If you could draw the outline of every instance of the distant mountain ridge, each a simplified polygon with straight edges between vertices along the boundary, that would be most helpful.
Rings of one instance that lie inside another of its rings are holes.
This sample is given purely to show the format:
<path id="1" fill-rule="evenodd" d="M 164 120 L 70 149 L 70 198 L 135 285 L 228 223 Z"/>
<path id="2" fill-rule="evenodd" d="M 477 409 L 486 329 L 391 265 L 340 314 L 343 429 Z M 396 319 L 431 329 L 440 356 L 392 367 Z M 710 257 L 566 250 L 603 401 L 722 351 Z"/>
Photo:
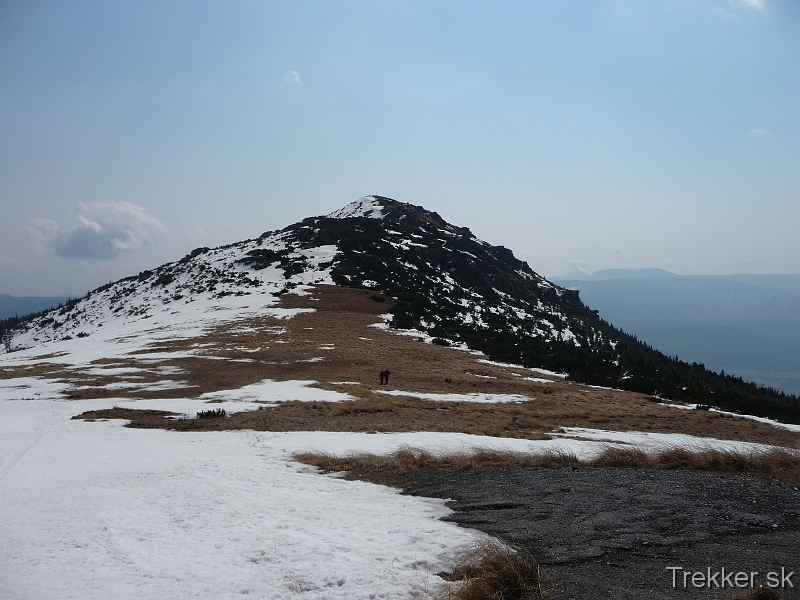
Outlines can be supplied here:
<path id="1" fill-rule="evenodd" d="M 17 297 L 6 294 L 0 294 L 0 320 L 18 316 L 20 317 L 54 307 L 69 300 L 67 296 L 59 297 Z"/>
<path id="2" fill-rule="evenodd" d="M 761 287 L 776 289 L 800 296 L 800 274 L 748 274 L 744 273 L 725 275 L 679 275 L 663 269 L 653 268 L 644 268 L 640 269 L 605 269 L 586 274 L 574 274 L 551 277 L 553 282 L 582 281 L 597 281 L 613 279 L 648 279 L 661 277 L 678 278 L 698 280 L 736 282 Z"/>
<path id="3" fill-rule="evenodd" d="M 580 291 L 582 299 L 604 317 L 628 333 L 634 334 L 665 353 L 704 363 L 711 368 L 737 374 L 749 379 L 793 393 L 800 393 L 800 296 L 790 291 L 800 287 L 800 275 L 679 276 L 665 271 L 648 269 L 635 271 L 617 270 L 600 271 L 591 278 L 577 279 L 555 279 L 560 284 Z"/>
<path id="4" fill-rule="evenodd" d="M 579 381 L 725 407 L 800 422 L 797 399 L 709 372 L 701 365 L 693 365 L 669 358 L 616 329 L 581 302 L 579 293 L 549 282 L 503 246 L 494 246 L 475 237 L 468 228 L 450 225 L 435 212 L 380 196 L 367 196 L 325 216 L 311 217 L 276 232 L 267 232 L 255 239 L 212 249 L 200 247 L 181 259 L 98 288 L 83 298 L 28 322 L 4 336 L 4 351 L 59 340 L 91 336 L 99 327 L 122 323 L 138 327 L 154 327 L 172 320 L 189 318 L 193 305 L 213 303 L 227 297 L 240 297 L 248 303 L 258 303 L 261 296 L 278 296 L 304 285 L 329 284 L 373 290 L 375 300 L 386 301 L 392 327 L 422 330 L 440 344 L 480 350 L 496 360 L 566 372 Z"/>

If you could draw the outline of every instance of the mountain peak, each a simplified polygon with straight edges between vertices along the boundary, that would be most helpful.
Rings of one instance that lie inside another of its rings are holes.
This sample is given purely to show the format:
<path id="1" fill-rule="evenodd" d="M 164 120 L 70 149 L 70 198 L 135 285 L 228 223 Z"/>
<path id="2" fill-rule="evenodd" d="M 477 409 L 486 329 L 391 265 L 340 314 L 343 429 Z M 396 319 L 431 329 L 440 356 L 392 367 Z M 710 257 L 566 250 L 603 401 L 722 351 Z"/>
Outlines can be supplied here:
<path id="1" fill-rule="evenodd" d="M 434 228 L 452 235 L 471 237 L 478 241 L 467 227 L 457 227 L 444 220 L 438 213 L 428 210 L 424 207 L 398 201 L 387 197 L 376 195 L 367 195 L 321 218 L 337 219 L 366 218 L 383 221 L 384 225 L 401 224 L 410 227 Z"/>
<path id="2" fill-rule="evenodd" d="M 429 211 L 423 207 L 398 201 L 388 197 L 377 195 L 367 195 L 325 216 L 325 218 L 339 219 L 360 218 L 366 218 L 382 220 L 388 223 L 397 223 L 408 219 L 407 224 L 413 224 L 413 226 L 432 225 L 438 228 L 461 234 L 471 234 L 468 228 L 459 228 L 451 225 L 435 212 Z"/>
<path id="3" fill-rule="evenodd" d="M 381 219 L 385 216 L 383 211 L 386 205 L 381 201 L 390 200 L 381 196 L 369 195 L 361 198 L 325 216 L 328 218 L 340 219 L 361 217 L 377 219 Z"/>

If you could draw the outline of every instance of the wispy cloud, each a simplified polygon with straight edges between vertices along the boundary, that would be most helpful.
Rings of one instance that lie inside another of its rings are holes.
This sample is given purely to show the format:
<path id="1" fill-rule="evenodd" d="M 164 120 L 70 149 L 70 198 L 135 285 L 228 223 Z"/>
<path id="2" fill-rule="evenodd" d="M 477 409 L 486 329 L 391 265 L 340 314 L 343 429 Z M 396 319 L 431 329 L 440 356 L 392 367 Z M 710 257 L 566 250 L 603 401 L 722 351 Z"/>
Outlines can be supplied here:
<path id="1" fill-rule="evenodd" d="M 737 15 L 730 13 L 723 8 L 719 7 L 713 7 L 710 11 L 714 14 L 726 18 L 735 18 Z"/>
<path id="2" fill-rule="evenodd" d="M 3 255 L 0 255 L 0 268 L 11 267 L 19 266 L 19 261 L 11 257 Z"/>
<path id="3" fill-rule="evenodd" d="M 36 220 L 29 229 L 32 237 L 53 248 L 58 255 L 65 258 L 76 258 L 109 260 L 117 258 L 121 253 L 136 251 L 151 243 L 154 237 L 165 232 L 165 226 L 143 207 L 130 203 L 111 203 L 88 204 L 80 203 L 75 208 L 76 224 L 71 227 L 61 227 L 55 221 L 48 219 Z"/>
<path id="4" fill-rule="evenodd" d="M 284 77 L 284 81 L 288 83 L 293 83 L 300 84 L 302 83 L 299 76 L 298 72 L 294 70 L 289 70 Z"/>
<path id="5" fill-rule="evenodd" d="M 766 9 L 766 0 L 737 0 L 728 0 L 730 11 L 720 6 L 714 6 L 710 11 L 715 15 L 729 19 L 735 19 L 740 16 L 736 9 L 742 8 L 746 9 L 753 9 L 759 11 Z"/>
<path id="6" fill-rule="evenodd" d="M 759 128 L 754 128 L 750 130 L 750 135 L 753 136 L 764 136 L 769 134 L 770 132 L 767 130 Z"/>
<path id="7" fill-rule="evenodd" d="M 586 262 L 582 261 L 568 260 L 571 270 L 576 274 L 591 275 L 592 271 L 588 268 L 588 264 Z"/>
<path id="8" fill-rule="evenodd" d="M 40 219 L 32 222 L 28 229 L 29 238 L 30 237 L 37 241 L 46 242 L 57 235 L 59 228 L 58 224 L 54 221 L 50 219 Z"/>

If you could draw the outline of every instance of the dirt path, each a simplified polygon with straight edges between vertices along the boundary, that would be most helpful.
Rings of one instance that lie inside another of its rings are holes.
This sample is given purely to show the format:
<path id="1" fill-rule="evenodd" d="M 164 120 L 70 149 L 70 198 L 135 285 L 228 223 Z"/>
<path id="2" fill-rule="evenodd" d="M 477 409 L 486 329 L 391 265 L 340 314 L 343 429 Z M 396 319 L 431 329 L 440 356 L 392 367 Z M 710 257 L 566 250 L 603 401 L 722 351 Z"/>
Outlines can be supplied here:
<path id="1" fill-rule="evenodd" d="M 685 471 L 660 471 L 625 469 L 566 468 L 562 469 L 516 469 L 474 473 L 418 476 L 413 494 L 450 499 L 448 505 L 456 511 L 448 520 L 484 531 L 512 545 L 532 552 L 559 581 L 559 597 L 575 599 L 610 598 L 614 599 L 735 598 L 742 590 L 735 588 L 694 588 L 690 575 L 684 588 L 682 570 L 707 573 L 709 567 L 713 572 L 758 572 L 752 582 L 766 585 L 769 572 L 795 572 L 791 580 L 795 588 L 778 589 L 784 599 L 800 598 L 800 491 L 749 477 Z M 669 567 L 683 567 L 676 574 L 675 588 Z"/>

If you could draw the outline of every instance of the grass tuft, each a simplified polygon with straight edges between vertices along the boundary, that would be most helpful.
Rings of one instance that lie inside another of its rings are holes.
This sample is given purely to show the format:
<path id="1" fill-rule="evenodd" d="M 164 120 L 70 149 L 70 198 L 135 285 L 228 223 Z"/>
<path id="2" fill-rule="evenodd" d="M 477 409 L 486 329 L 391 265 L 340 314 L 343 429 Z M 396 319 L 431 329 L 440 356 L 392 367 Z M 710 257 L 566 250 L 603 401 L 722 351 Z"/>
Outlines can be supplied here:
<path id="1" fill-rule="evenodd" d="M 527 553 L 514 551 L 489 540 L 478 543 L 458 558 L 452 572 L 439 575 L 453 584 L 444 588 L 435 596 L 436 600 L 530 600 L 548 598 L 547 594 L 551 587 L 551 580 L 541 569 L 537 561 Z"/>
<path id="2" fill-rule="evenodd" d="M 197 418 L 201 419 L 222 418 L 226 417 L 227 415 L 226 411 L 220 407 L 216 409 L 211 409 L 203 411 L 199 411 L 197 414 Z"/>

